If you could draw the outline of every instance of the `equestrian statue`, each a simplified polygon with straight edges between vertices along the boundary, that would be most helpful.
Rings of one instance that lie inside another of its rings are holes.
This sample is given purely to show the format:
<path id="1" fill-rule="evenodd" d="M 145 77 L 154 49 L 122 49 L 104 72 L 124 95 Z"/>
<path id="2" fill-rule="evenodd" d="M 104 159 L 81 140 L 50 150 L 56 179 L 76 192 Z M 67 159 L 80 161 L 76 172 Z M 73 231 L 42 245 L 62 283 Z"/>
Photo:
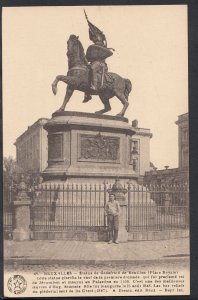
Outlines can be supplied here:
<path id="1" fill-rule="evenodd" d="M 63 75 L 57 75 L 52 85 L 52 91 L 56 96 L 58 82 L 61 81 L 67 84 L 66 94 L 63 103 L 58 111 L 64 111 L 75 89 L 84 92 L 84 98 L 83 103 L 89 102 L 92 98 L 91 95 L 98 95 L 103 103 L 104 107 L 103 109 L 95 112 L 97 114 L 102 114 L 112 110 L 109 101 L 112 97 L 116 96 L 120 100 L 123 105 L 121 112 L 116 116 L 124 116 L 124 115 L 129 104 L 128 101 L 128 97 L 132 89 L 131 80 L 123 78 L 116 73 L 108 72 L 108 68 L 105 59 L 112 56 L 114 49 L 110 48 L 107 48 L 107 43 L 106 38 L 102 31 L 99 29 L 89 21 L 85 11 L 85 15 L 89 28 L 89 37 L 93 44 L 89 46 L 85 54 L 84 49 L 80 41 L 78 36 L 71 34 L 67 43 L 68 71 L 67 76 Z"/>

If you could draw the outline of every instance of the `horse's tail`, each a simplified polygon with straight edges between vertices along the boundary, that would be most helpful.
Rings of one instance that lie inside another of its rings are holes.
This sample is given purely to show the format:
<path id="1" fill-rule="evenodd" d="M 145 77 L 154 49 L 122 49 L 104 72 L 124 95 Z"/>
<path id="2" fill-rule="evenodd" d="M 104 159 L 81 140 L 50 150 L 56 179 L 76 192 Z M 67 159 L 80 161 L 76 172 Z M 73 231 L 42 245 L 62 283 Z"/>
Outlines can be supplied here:
<path id="1" fill-rule="evenodd" d="M 130 80 L 129 79 L 125 79 L 125 89 L 124 94 L 127 99 L 128 99 L 128 97 L 132 89 L 132 84 Z"/>

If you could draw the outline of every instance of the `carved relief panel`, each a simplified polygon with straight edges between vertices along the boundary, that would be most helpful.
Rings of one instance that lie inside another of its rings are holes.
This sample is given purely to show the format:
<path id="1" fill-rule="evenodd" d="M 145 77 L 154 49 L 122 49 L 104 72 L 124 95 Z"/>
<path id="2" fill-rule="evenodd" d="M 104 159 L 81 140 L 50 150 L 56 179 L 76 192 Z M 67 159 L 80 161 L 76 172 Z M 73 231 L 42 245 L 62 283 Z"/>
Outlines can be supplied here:
<path id="1" fill-rule="evenodd" d="M 48 136 L 48 159 L 50 160 L 63 159 L 63 134 L 61 133 L 52 134 Z"/>
<path id="2" fill-rule="evenodd" d="M 79 147 L 78 152 L 78 161 L 85 161 L 106 162 L 110 162 L 119 163 L 120 159 L 120 139 L 119 137 L 107 136 L 101 135 L 100 133 L 95 135 L 83 134 L 79 134 L 78 139 L 78 143 Z"/>

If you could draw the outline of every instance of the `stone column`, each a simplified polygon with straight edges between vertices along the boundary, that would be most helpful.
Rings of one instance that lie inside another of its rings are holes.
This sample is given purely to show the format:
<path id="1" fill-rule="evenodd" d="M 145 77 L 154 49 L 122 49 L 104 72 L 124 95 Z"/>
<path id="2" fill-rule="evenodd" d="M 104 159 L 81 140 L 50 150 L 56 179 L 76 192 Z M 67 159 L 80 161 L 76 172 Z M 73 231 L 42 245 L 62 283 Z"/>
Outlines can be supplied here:
<path id="1" fill-rule="evenodd" d="M 123 186 L 121 184 L 119 179 L 116 179 L 114 185 L 113 183 L 112 189 L 109 189 L 108 192 L 110 193 L 114 193 L 117 201 L 118 201 L 120 205 L 121 211 L 119 218 L 119 227 L 118 238 L 119 242 L 127 242 L 128 240 L 128 233 L 126 229 L 127 221 L 127 202 L 125 198 L 125 194 L 127 191 L 127 189 L 123 188 Z"/>
<path id="2" fill-rule="evenodd" d="M 128 240 L 128 233 L 126 229 L 127 220 L 126 216 L 127 212 L 127 204 L 125 199 L 125 203 L 123 200 L 120 204 L 121 209 L 121 213 L 119 221 L 119 229 L 118 238 L 119 242 L 127 242 Z"/>
<path id="3" fill-rule="evenodd" d="M 13 232 L 13 240 L 23 241 L 25 240 L 29 240 L 30 238 L 30 210 L 31 201 L 28 195 L 27 194 L 27 186 L 25 182 L 24 181 L 24 177 L 22 174 L 21 179 L 21 181 L 18 186 L 17 189 L 18 189 L 18 193 L 16 197 L 14 202 L 15 218 L 15 228 Z"/>

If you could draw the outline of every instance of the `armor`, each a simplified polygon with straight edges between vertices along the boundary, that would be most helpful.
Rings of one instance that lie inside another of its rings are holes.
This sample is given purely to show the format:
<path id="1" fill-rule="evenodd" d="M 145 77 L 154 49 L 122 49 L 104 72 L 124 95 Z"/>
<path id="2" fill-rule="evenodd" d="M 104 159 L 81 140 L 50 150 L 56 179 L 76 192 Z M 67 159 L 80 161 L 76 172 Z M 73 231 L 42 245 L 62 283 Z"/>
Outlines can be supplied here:
<path id="1" fill-rule="evenodd" d="M 87 50 L 86 54 L 86 58 L 89 63 L 90 63 L 91 75 L 90 89 L 97 92 L 98 91 L 102 88 L 104 82 L 105 76 L 108 70 L 107 63 L 106 65 L 105 59 L 113 55 L 112 49 L 108 48 L 107 47 L 107 43 L 106 38 L 102 31 L 99 29 L 89 21 L 85 11 L 84 11 L 86 19 L 88 23 L 89 29 L 89 36 L 90 40 L 94 42 L 94 44 L 90 45 Z M 85 98 L 83 102 L 88 102 L 91 98 L 90 94 L 85 94 Z"/>
<path id="2" fill-rule="evenodd" d="M 107 72 L 108 69 L 106 63 L 103 61 L 96 61 L 92 63 L 91 64 L 91 74 L 92 80 L 91 85 L 91 89 L 95 90 L 99 90 L 102 86 L 103 76 L 104 78 L 104 73 Z"/>

